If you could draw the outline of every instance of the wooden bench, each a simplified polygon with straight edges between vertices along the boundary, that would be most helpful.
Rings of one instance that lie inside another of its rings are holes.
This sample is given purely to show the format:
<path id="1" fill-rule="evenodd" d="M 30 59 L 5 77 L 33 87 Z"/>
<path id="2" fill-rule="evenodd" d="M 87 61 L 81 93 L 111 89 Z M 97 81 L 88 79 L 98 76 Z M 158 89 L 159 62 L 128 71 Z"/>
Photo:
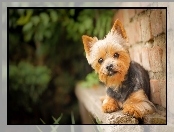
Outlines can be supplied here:
<path id="1" fill-rule="evenodd" d="M 100 101 L 100 97 L 105 95 L 105 89 L 103 86 L 99 86 L 95 88 L 85 88 L 80 86 L 82 85 L 77 85 L 75 91 L 77 97 L 79 101 L 80 113 L 81 113 L 82 121 L 83 124 L 94 124 L 94 120 L 90 117 L 92 116 L 98 122 L 102 124 L 166 124 L 166 122 L 165 113 L 164 116 L 163 116 L 157 113 L 152 114 L 144 117 L 142 122 L 139 121 L 131 116 L 124 115 L 121 110 L 116 112 L 110 113 L 103 113 L 101 109 L 102 102 Z"/>

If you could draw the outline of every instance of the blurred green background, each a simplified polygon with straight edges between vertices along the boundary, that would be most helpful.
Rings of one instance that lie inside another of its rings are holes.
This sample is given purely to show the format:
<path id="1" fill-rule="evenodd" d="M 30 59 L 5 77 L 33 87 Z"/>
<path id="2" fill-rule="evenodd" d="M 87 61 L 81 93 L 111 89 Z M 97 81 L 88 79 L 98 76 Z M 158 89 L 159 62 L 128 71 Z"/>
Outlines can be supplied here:
<path id="1" fill-rule="evenodd" d="M 65 9 L 53 8 L 44 8 L 42 9 L 38 8 L 30 9 L 8 8 L 8 51 L 9 63 L 8 102 L 8 124 L 43 124 L 42 120 L 47 124 L 53 124 L 54 122 L 52 117 L 58 119 L 62 113 L 63 115 L 59 123 L 62 124 L 71 124 L 71 113 L 73 113 L 76 124 L 81 124 L 81 121 L 77 99 L 74 93 L 75 86 L 80 80 L 84 80 L 86 77 L 92 70 L 88 64 L 85 55 L 82 42 L 81 37 L 84 34 L 91 36 L 96 36 L 100 39 L 106 35 L 111 28 L 113 15 L 116 10 L 108 9 L 92 9 L 74 8 L 76 9 L 69 8 Z"/>

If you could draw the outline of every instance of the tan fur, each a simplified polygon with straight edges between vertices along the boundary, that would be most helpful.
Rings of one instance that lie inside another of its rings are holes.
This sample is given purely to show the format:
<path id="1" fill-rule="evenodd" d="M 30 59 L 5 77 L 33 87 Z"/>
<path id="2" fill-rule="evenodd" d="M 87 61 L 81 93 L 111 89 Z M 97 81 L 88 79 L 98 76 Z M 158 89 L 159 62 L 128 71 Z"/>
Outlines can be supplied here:
<path id="1" fill-rule="evenodd" d="M 117 31 L 120 35 L 121 34 L 124 39 L 128 39 L 127 36 L 126 32 L 121 22 L 117 19 L 114 24 L 112 28 L 113 31 Z"/>
<path id="2" fill-rule="evenodd" d="M 84 46 L 85 51 L 87 59 L 88 60 L 89 60 L 90 52 L 91 47 L 95 44 L 94 43 L 98 41 L 99 40 L 95 37 L 93 37 L 93 38 L 86 35 L 84 35 L 83 34 L 82 39 Z"/>
<path id="3" fill-rule="evenodd" d="M 106 95 L 105 98 L 104 100 L 103 98 L 103 102 L 102 107 L 103 112 L 108 113 L 113 112 L 118 110 L 119 108 L 118 102 L 112 98 Z"/>
<path id="4" fill-rule="evenodd" d="M 108 50 L 104 49 L 105 50 L 101 49 L 100 51 L 100 55 L 99 56 L 101 57 L 98 57 L 92 65 L 92 66 L 95 70 L 98 74 L 99 72 L 99 79 L 106 84 L 107 87 L 115 86 L 120 85 L 122 81 L 123 81 L 129 67 L 130 59 L 130 58 L 127 52 L 125 51 L 121 51 L 111 48 L 108 45 Z M 114 62 L 114 66 L 115 70 L 119 71 L 119 73 L 112 76 L 107 76 L 105 73 L 104 75 L 105 65 L 102 67 L 102 65 L 98 64 L 98 59 L 101 58 L 107 59 L 105 58 L 109 57 L 112 57 L 116 51 L 118 54 L 119 52 L 120 56 L 117 60 L 113 59 L 112 61 Z M 111 55 L 106 57 L 106 51 L 111 53 L 108 54 Z"/>
<path id="5" fill-rule="evenodd" d="M 142 118 L 144 115 L 153 113 L 154 111 L 154 105 L 150 102 L 142 89 L 140 90 L 139 90 L 136 92 L 132 93 L 128 99 L 124 102 L 123 107 L 123 113 L 126 114 L 133 116 L 137 118 Z"/>

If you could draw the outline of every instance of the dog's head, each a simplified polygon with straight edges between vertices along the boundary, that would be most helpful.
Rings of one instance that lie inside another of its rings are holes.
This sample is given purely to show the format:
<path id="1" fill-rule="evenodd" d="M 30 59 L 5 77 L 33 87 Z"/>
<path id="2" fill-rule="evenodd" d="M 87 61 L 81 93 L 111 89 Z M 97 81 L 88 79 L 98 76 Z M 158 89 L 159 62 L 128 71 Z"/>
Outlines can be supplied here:
<path id="1" fill-rule="evenodd" d="M 100 40 L 97 39 L 97 37 L 90 37 L 86 35 L 83 35 L 82 38 L 86 55 L 87 60 L 88 62 L 95 70 L 99 75 L 99 79 L 106 84 L 106 86 L 110 87 L 114 86 L 114 87 L 119 85 L 123 81 L 126 74 L 128 70 L 130 63 L 130 58 L 127 45 L 128 45 L 128 41 L 126 33 L 124 28 L 119 20 L 116 20 L 111 30 L 106 36 L 104 39 Z"/>

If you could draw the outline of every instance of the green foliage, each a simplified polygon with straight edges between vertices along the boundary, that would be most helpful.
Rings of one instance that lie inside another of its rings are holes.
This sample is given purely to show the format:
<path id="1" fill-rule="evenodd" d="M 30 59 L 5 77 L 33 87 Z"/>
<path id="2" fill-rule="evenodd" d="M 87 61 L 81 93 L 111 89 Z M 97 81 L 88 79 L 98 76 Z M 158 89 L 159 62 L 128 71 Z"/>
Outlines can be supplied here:
<path id="1" fill-rule="evenodd" d="M 9 60 L 10 64 L 19 64 L 17 65 L 10 65 L 10 69 L 9 74 L 10 74 L 9 89 L 11 99 L 9 100 L 10 104 L 16 104 L 15 108 L 11 105 L 11 111 L 17 110 L 12 115 L 21 112 L 16 107 L 21 106 L 25 106 L 26 111 L 32 111 L 32 103 L 37 105 L 40 96 L 43 92 L 45 97 L 41 98 L 45 101 L 42 109 L 40 104 L 37 106 L 41 113 L 49 114 L 49 112 L 45 112 L 44 110 L 52 108 L 52 112 L 59 113 L 65 112 L 70 113 L 68 111 L 75 103 L 74 89 L 77 81 L 82 80 L 86 77 L 85 87 L 90 87 L 98 84 L 99 82 L 95 73 L 88 74 L 91 70 L 89 65 L 88 65 L 84 55 L 84 50 L 81 36 L 85 34 L 91 36 L 97 36 L 99 39 L 104 37 L 108 32 L 111 27 L 111 21 L 115 11 L 111 9 L 82 9 L 84 8 L 74 9 L 70 8 L 66 9 L 57 9 L 49 8 L 45 9 L 38 8 L 32 9 L 26 8 L 28 9 L 9 9 L 9 54 L 10 58 Z M 68 115 L 66 119 L 65 114 L 63 119 L 70 121 Z M 21 61 L 25 61 L 29 63 L 22 64 Z M 46 70 L 46 66 L 51 70 Z M 51 80 L 48 87 L 48 81 Z M 20 110 L 24 112 L 24 109 Z M 43 68 L 45 64 L 45 69 Z M 43 91 L 47 90 L 48 92 Z"/>
<path id="2" fill-rule="evenodd" d="M 40 119 L 43 124 L 46 124 L 41 118 Z"/>
<path id="3" fill-rule="evenodd" d="M 21 27 L 22 37 L 25 43 L 34 42 L 36 49 L 36 55 L 41 58 L 42 56 L 50 58 L 50 65 L 56 63 L 62 62 L 63 60 L 68 59 L 74 56 L 81 54 L 84 52 L 82 45 L 81 36 L 85 34 L 92 36 L 96 36 L 101 39 L 107 34 L 111 26 L 111 22 L 114 11 L 106 9 L 62 9 L 20 9 L 14 10 L 10 9 L 9 24 L 10 28 Z M 14 38 L 11 34 L 11 38 Z M 59 54 L 59 56 L 56 55 Z"/>
<path id="4" fill-rule="evenodd" d="M 54 124 L 59 124 L 59 123 L 63 116 L 62 112 L 61 114 L 58 118 L 57 120 L 56 118 L 52 116 L 52 118 L 54 121 L 53 125 Z M 73 112 L 71 112 L 71 118 L 72 124 L 75 124 L 75 120 Z M 46 124 L 41 118 L 40 119 L 43 124 Z"/>
<path id="5" fill-rule="evenodd" d="M 63 116 L 62 112 L 61 114 L 58 118 L 57 120 L 56 118 L 52 116 L 52 117 L 54 121 L 53 125 L 54 124 L 59 124 L 59 123 Z"/>
<path id="6" fill-rule="evenodd" d="M 75 124 L 75 120 L 73 112 L 71 112 L 71 120 L 72 124 Z"/>
<path id="7" fill-rule="evenodd" d="M 49 39 L 53 34 L 54 36 L 55 25 L 59 25 L 59 29 L 57 30 L 61 30 L 60 28 L 65 28 L 63 29 L 67 31 L 67 37 L 74 40 L 74 41 L 78 41 L 81 37 L 82 34 L 86 34 L 98 36 L 100 38 L 104 37 L 105 34 L 109 31 L 111 24 L 111 22 L 114 11 L 110 10 L 98 9 L 85 9 L 79 12 L 79 14 L 76 19 L 72 18 L 76 16 L 75 12 L 79 11 L 78 10 L 72 9 L 66 9 L 68 10 L 60 9 L 51 9 L 41 10 L 35 9 L 37 10 L 31 9 L 25 9 L 27 10 L 22 9 L 18 9 L 16 13 L 20 16 L 19 17 L 16 21 L 15 25 L 19 25 L 23 27 L 22 29 L 24 34 L 24 37 L 25 41 L 29 41 L 34 38 L 35 41 L 42 41 L 45 39 Z"/>
<path id="8" fill-rule="evenodd" d="M 94 72 L 89 73 L 86 77 L 84 81 L 81 83 L 82 87 L 89 88 L 97 86 L 99 83 L 98 75 L 93 71 Z"/>
<path id="9" fill-rule="evenodd" d="M 58 118 L 57 120 L 53 115 L 52 118 L 54 121 L 53 125 L 54 124 L 59 124 L 59 123 L 63 116 L 62 112 L 61 114 Z M 43 124 L 46 124 L 41 118 L 40 119 Z"/>
<path id="10" fill-rule="evenodd" d="M 90 118 L 93 124 L 102 124 L 102 121 L 101 121 L 96 117 L 91 116 L 93 115 L 89 115 Z M 101 129 L 100 125 L 96 125 L 98 132 L 103 132 L 102 127 Z M 94 131 L 97 132 L 95 128 L 93 126 Z"/>
<path id="11" fill-rule="evenodd" d="M 41 94 L 45 91 L 50 80 L 50 70 L 45 66 L 34 66 L 29 63 L 25 62 L 21 62 L 17 65 L 12 65 L 12 63 L 9 67 L 9 79 L 10 83 L 9 90 L 10 94 L 13 95 L 12 98 L 19 101 L 18 103 L 19 103 L 18 105 L 25 107 L 29 111 L 31 110 L 32 104 L 34 104 L 38 103 L 39 98 Z M 12 93 L 16 93 L 16 95 L 14 94 Z"/>
<path id="12" fill-rule="evenodd" d="M 25 10 L 23 9 L 19 9 L 18 12 L 21 16 L 17 21 L 17 25 L 23 25 L 29 22 L 29 20 L 31 17 L 33 13 L 33 10 L 29 9 L 31 10 L 26 10 L 26 15 L 24 15 Z"/>
<path id="13" fill-rule="evenodd" d="M 52 116 L 52 118 L 54 121 L 53 125 L 54 124 L 59 124 L 59 123 L 63 116 L 62 112 L 61 114 L 58 118 L 57 120 L 56 118 Z M 75 119 L 72 111 L 71 114 L 71 118 L 72 124 L 75 124 Z M 54 126 L 56 127 L 51 126 L 52 131 L 54 131 L 60 126 L 58 125 Z M 75 126 L 71 125 L 71 132 L 74 132 L 74 127 Z M 42 132 L 42 130 L 37 126 L 36 126 L 39 131 Z M 47 124 L 43 121 L 40 117 L 40 119 L 43 124 Z"/>
<path id="14" fill-rule="evenodd" d="M 96 120 L 97 124 L 102 124 L 102 120 L 101 122 L 96 116 Z"/>

